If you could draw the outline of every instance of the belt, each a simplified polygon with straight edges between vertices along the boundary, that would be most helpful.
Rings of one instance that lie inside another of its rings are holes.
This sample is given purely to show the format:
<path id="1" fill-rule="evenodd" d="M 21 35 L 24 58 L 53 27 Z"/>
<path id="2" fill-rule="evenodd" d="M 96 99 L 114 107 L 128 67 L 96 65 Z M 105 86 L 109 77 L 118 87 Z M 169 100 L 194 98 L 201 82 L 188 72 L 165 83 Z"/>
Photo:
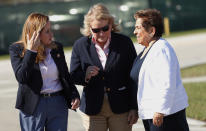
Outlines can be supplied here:
<path id="1" fill-rule="evenodd" d="M 40 94 L 40 96 L 44 97 L 48 97 L 59 96 L 63 94 L 63 92 L 61 91 L 56 91 L 58 92 L 48 93 Z"/>

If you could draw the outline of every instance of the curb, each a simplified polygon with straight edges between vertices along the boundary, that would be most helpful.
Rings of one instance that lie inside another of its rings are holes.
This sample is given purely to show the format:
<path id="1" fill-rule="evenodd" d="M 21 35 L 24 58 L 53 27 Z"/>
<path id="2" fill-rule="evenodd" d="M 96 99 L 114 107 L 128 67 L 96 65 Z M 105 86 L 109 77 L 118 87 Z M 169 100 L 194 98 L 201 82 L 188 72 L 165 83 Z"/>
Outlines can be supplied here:
<path id="1" fill-rule="evenodd" d="M 202 76 L 200 77 L 196 77 L 186 78 L 182 78 L 182 82 L 184 83 L 188 83 L 201 82 L 206 82 L 206 76 Z"/>
<path id="2" fill-rule="evenodd" d="M 198 120 L 197 120 L 190 118 L 187 117 L 188 124 L 192 126 L 195 126 L 206 127 L 206 122 Z"/>

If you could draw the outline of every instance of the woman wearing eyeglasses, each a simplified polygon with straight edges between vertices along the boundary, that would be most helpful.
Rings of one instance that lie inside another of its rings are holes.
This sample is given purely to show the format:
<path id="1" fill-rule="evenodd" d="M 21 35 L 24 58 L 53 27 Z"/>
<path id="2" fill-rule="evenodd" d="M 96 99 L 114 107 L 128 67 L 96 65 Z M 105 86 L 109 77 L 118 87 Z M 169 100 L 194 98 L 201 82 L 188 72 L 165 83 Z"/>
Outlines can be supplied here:
<path id="1" fill-rule="evenodd" d="M 114 23 L 114 18 L 110 14 L 108 10 L 105 6 L 101 4 L 97 4 L 90 8 L 87 14 L 85 15 L 83 33 L 84 37 L 77 40 L 74 44 L 72 52 L 70 70 L 72 78 L 75 84 L 83 85 L 83 90 L 81 99 L 80 110 L 83 112 L 82 115 L 84 126 L 87 131 L 107 131 L 108 129 L 111 131 L 132 131 L 132 126 L 137 120 L 137 116 L 136 112 L 137 106 L 137 101 L 135 92 L 137 92 L 135 88 L 130 87 L 128 83 L 129 79 L 129 74 L 134 60 L 136 56 L 136 52 L 131 39 L 126 36 L 116 33 L 114 33 L 118 31 L 117 27 Z"/>

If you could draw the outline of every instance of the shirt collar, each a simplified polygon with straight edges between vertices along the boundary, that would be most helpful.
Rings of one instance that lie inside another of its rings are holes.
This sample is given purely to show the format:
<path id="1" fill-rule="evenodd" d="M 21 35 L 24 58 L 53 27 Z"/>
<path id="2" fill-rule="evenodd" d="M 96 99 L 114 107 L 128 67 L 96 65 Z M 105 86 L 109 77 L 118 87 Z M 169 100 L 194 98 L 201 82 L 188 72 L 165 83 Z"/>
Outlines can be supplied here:
<path id="1" fill-rule="evenodd" d="M 109 45 L 111 40 L 111 35 L 110 35 L 105 45 L 104 44 L 104 49 L 108 48 Z M 98 44 L 99 45 L 95 38 L 92 36 L 92 41 L 94 44 Z"/>

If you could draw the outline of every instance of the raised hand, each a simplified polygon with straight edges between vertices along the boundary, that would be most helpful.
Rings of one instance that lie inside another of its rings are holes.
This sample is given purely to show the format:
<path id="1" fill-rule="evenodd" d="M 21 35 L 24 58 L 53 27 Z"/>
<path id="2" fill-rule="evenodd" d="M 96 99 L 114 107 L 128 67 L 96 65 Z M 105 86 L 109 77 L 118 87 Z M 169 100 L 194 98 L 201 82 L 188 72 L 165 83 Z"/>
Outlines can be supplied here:
<path id="1" fill-rule="evenodd" d="M 29 35 L 27 33 L 27 48 L 28 50 L 37 51 L 38 47 L 40 44 L 40 38 L 39 37 L 40 31 L 34 31 L 33 35 L 32 35 L 31 39 L 29 39 Z"/>

